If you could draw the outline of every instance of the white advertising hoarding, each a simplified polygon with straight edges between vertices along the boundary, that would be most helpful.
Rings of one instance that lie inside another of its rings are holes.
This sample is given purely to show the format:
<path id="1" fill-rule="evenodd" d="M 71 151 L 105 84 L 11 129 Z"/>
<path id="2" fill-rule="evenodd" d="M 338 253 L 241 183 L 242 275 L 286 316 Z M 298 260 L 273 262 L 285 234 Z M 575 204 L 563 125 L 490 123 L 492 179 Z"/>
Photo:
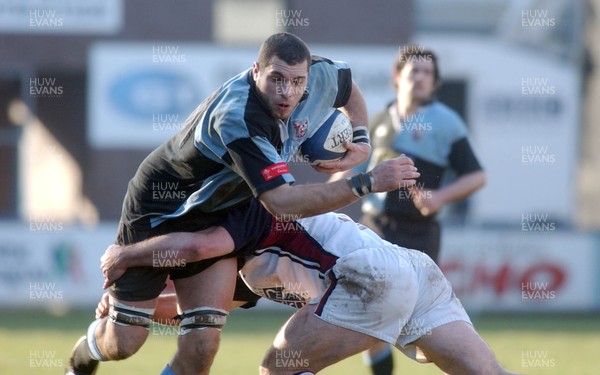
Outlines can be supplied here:
<path id="1" fill-rule="evenodd" d="M 581 311 L 600 308 L 600 279 L 597 274 L 600 264 L 600 255 L 597 248 L 597 237 L 580 233 L 555 231 L 547 227 L 546 230 L 525 230 L 521 231 L 491 230 L 446 230 L 443 234 L 440 266 L 452 285 L 455 292 L 467 309 L 474 311 L 500 312 L 507 311 Z"/>
<path id="2" fill-rule="evenodd" d="M 79 228 L 70 228 L 62 223 L 52 220 L 46 221 L 33 221 L 28 224 L 24 223 L 4 224 L 0 227 L 0 304 L 5 306 L 22 307 L 49 306 L 69 306 L 88 307 L 96 305 L 102 293 L 102 277 L 99 260 L 106 247 L 114 242 L 117 225 L 104 225 L 91 230 Z"/>
<path id="3" fill-rule="evenodd" d="M 600 309 L 600 256 L 597 236 L 567 232 L 532 232 L 526 233 L 501 231 L 459 230 L 449 228 L 444 232 L 440 266 L 452 284 L 457 295 L 470 312 L 537 311 L 586 311 Z M 58 222 L 50 220 L 28 223 L 8 223 L 0 227 L 0 307 L 71 306 L 94 307 L 103 293 L 99 259 L 108 245 L 114 242 L 118 223 L 105 223 L 93 229 L 66 226 Z"/>
<path id="4" fill-rule="evenodd" d="M 155 147 L 180 130 L 190 112 L 206 97 L 232 76 L 251 66 L 255 57 L 251 50 L 225 49 L 205 48 L 186 44 L 148 43 L 95 44 L 91 49 L 89 71 L 89 91 L 88 137 L 92 146 L 100 148 L 139 148 L 146 149 Z"/>

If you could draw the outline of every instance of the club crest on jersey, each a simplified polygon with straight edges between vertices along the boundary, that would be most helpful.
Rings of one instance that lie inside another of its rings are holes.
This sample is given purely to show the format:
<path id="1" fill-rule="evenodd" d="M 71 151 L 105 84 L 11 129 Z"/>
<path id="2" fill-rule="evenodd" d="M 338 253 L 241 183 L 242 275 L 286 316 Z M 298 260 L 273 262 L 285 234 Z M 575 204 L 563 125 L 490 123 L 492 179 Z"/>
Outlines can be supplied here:
<path id="1" fill-rule="evenodd" d="M 309 120 L 307 119 L 296 119 L 292 121 L 293 129 L 293 133 L 295 138 L 298 139 L 302 139 L 306 137 L 308 128 Z"/>

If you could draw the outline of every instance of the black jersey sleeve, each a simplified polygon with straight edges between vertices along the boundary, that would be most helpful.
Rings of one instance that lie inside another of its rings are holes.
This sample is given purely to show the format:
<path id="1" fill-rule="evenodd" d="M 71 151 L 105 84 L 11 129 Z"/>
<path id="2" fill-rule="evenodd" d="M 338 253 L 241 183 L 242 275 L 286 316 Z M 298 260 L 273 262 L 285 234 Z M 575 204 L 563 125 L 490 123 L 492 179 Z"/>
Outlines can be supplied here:
<path id="1" fill-rule="evenodd" d="M 251 138 L 242 138 L 228 144 L 228 154 L 223 158 L 238 175 L 242 176 L 250 188 L 255 198 L 266 191 L 270 190 L 287 183 L 293 183 L 294 179 L 287 165 L 281 158 L 265 138 L 255 137 Z M 271 150 L 270 155 L 267 155 L 265 150 Z"/>
<path id="2" fill-rule="evenodd" d="M 338 108 L 346 105 L 351 95 L 352 91 L 352 81 L 351 70 L 348 68 L 340 68 L 338 71 L 338 94 L 334 103 L 334 107 Z"/>
<path id="3" fill-rule="evenodd" d="M 239 207 L 230 212 L 220 226 L 225 228 L 234 240 L 235 248 L 233 252 L 234 255 L 242 255 L 245 253 L 256 249 L 261 241 L 268 236 L 271 230 L 273 218 L 257 199 L 252 199 L 250 202 Z"/>
<path id="4" fill-rule="evenodd" d="M 337 91 L 333 107 L 338 108 L 346 105 L 350 97 L 352 90 L 352 79 L 351 70 L 346 63 L 338 61 L 333 61 L 320 56 L 312 56 L 311 71 L 316 74 L 321 75 L 323 82 L 321 80 L 317 81 L 316 87 L 310 89 L 315 90 L 319 90 L 331 82 L 337 82 Z M 319 73 L 315 73 L 318 69 Z"/>
<path id="5" fill-rule="evenodd" d="M 465 137 L 453 142 L 449 156 L 450 167 L 455 170 L 458 176 L 482 170 L 481 166 L 473 151 L 467 138 Z"/>

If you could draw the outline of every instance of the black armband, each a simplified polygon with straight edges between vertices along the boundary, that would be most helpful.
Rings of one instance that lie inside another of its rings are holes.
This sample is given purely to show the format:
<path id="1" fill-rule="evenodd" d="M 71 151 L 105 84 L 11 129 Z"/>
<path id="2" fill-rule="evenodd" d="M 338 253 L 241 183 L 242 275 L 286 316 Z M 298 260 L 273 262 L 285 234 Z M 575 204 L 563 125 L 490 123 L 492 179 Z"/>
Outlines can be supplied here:
<path id="1" fill-rule="evenodd" d="M 363 143 L 370 144 L 370 140 L 368 131 L 366 126 L 360 126 L 353 128 L 353 138 L 352 142 L 355 143 Z"/>
<path id="2" fill-rule="evenodd" d="M 372 192 L 372 188 L 373 178 L 369 171 L 369 173 L 361 173 L 357 175 L 347 178 L 347 182 L 353 193 L 355 195 L 359 198 Z"/>

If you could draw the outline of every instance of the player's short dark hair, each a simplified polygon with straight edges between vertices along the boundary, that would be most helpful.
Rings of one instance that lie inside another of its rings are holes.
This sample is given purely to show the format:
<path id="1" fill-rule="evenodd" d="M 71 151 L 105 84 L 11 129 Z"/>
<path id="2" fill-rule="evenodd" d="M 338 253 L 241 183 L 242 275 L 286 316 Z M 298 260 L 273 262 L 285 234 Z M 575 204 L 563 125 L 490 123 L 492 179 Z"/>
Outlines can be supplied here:
<path id="1" fill-rule="evenodd" d="M 415 61 L 424 60 L 433 62 L 434 72 L 434 79 L 437 84 L 440 80 L 438 64 L 436 55 L 430 50 L 426 49 L 421 46 L 411 44 L 404 46 L 400 47 L 394 65 L 394 72 L 399 73 L 408 62 Z"/>
<path id="2" fill-rule="evenodd" d="M 304 61 L 306 61 L 309 68 L 311 63 L 311 56 L 307 45 L 298 37 L 293 34 L 287 32 L 283 32 L 272 35 L 264 41 L 259 50 L 258 57 L 258 61 L 259 67 L 263 68 L 267 66 L 274 55 L 289 65 L 295 65 Z"/>

